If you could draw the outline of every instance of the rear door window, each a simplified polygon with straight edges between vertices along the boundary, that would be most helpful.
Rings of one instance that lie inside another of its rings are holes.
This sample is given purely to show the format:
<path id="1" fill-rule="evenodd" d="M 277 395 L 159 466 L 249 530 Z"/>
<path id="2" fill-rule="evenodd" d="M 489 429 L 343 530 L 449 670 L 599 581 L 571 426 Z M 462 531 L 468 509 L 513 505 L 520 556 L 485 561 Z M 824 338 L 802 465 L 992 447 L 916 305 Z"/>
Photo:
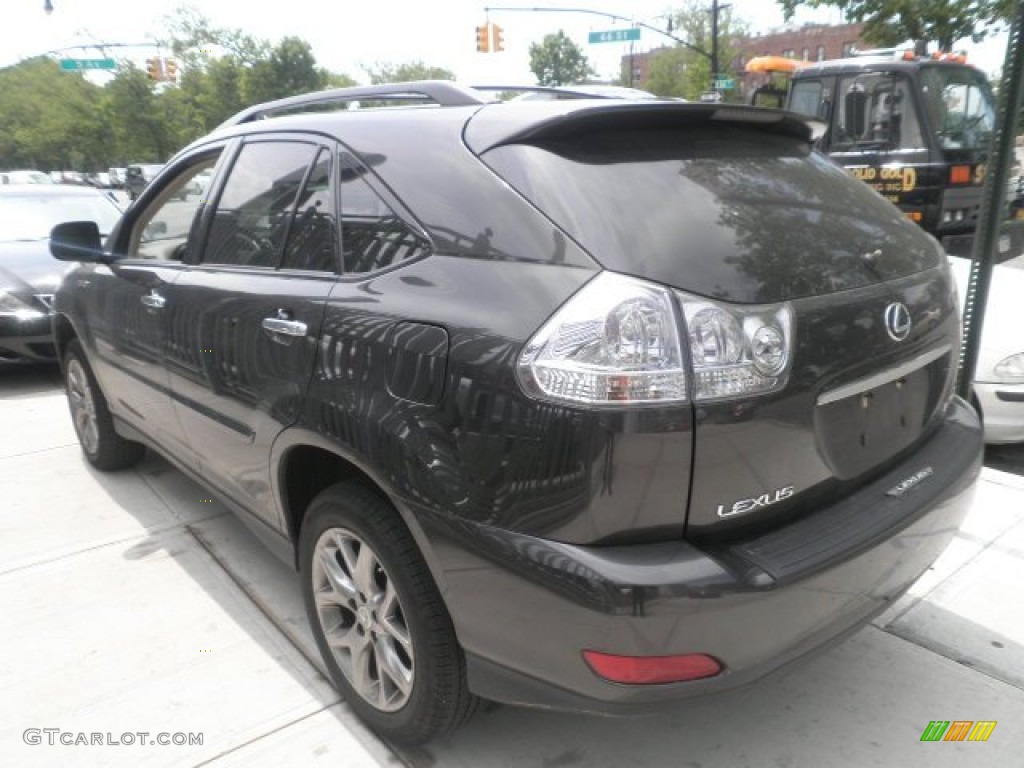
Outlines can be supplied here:
<path id="1" fill-rule="evenodd" d="M 281 261 L 285 241 L 300 189 L 319 150 L 319 145 L 294 141 L 266 141 L 244 145 L 234 163 L 213 212 L 202 262 L 209 264 L 275 269 Z"/>
<path id="2" fill-rule="evenodd" d="M 320 153 L 299 194 L 294 219 L 289 231 L 282 268 L 292 270 L 327 272 L 337 272 L 337 218 L 331 181 L 332 153 L 324 148 Z"/>

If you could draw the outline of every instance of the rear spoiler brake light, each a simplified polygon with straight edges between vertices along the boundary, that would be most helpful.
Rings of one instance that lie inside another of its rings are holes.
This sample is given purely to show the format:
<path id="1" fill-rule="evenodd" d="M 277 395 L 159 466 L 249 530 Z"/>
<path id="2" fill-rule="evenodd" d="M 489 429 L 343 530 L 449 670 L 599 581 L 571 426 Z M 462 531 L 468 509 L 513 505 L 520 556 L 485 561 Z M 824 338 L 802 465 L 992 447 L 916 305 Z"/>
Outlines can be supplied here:
<path id="1" fill-rule="evenodd" d="M 746 108 L 725 106 L 717 108 L 711 116 L 711 120 L 739 123 L 765 124 L 780 123 L 786 119 L 792 119 L 793 115 L 779 110 Z M 811 140 L 816 141 L 823 135 L 827 127 L 825 123 L 806 117 L 803 121 L 811 130 Z"/>

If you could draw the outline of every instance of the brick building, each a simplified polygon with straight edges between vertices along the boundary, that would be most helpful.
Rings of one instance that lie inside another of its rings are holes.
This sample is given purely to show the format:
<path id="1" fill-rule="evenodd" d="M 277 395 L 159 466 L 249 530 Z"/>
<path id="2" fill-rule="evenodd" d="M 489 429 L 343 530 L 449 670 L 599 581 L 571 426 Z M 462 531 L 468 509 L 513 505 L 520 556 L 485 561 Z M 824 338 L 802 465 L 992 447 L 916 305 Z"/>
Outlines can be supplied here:
<path id="1" fill-rule="evenodd" d="M 848 57 L 853 49 L 867 49 L 872 47 L 861 38 L 863 24 L 824 25 L 820 24 L 808 24 L 800 27 L 790 28 L 742 39 L 740 47 L 741 53 L 730 65 L 730 72 L 734 73 L 740 93 L 744 97 L 752 90 L 766 81 L 767 75 L 752 73 L 745 73 L 744 68 L 750 58 L 765 55 L 775 55 L 807 61 L 818 61 Z"/>
<path id="2" fill-rule="evenodd" d="M 865 49 L 871 47 L 861 37 L 863 24 L 824 25 L 820 24 L 808 24 L 798 27 L 791 27 L 740 39 L 740 54 L 737 59 L 720 68 L 736 80 L 740 95 L 745 97 L 748 92 L 765 81 L 766 75 L 746 74 L 743 69 L 750 58 L 763 55 L 778 55 L 797 59 L 814 61 L 841 58 L 848 55 L 853 48 Z M 633 87 L 645 88 L 648 80 L 651 61 L 668 48 L 660 47 L 646 52 L 622 56 L 622 71 L 627 81 L 631 71 Z"/>

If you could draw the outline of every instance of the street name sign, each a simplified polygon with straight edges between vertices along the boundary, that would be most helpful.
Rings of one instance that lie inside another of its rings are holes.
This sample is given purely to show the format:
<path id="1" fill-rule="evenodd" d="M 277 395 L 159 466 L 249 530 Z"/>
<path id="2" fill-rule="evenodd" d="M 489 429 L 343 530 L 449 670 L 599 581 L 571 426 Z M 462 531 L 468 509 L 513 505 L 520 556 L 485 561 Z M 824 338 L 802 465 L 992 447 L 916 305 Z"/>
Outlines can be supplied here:
<path id="1" fill-rule="evenodd" d="M 639 27 L 628 28 L 594 32 L 590 32 L 588 38 L 588 43 L 624 42 L 635 41 L 640 40 L 640 33 L 641 31 Z"/>
<path id="2" fill-rule="evenodd" d="M 112 58 L 88 59 L 82 59 L 66 58 L 59 61 L 61 69 L 65 71 L 90 70 L 112 70 L 117 68 L 116 60 Z"/>

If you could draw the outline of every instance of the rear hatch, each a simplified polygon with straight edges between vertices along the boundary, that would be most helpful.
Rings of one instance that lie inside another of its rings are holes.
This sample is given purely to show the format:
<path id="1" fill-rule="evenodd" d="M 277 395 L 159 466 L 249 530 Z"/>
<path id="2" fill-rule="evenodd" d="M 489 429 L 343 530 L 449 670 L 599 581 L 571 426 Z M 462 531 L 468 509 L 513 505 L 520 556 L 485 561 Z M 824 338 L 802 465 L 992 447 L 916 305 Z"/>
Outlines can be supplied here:
<path id="1" fill-rule="evenodd" d="M 693 364 L 702 342 L 687 325 L 685 302 L 705 298 L 728 310 L 785 306 L 791 314 L 791 365 L 785 385 L 769 394 L 713 396 L 695 400 L 694 470 L 687 522 L 690 538 L 747 534 L 810 511 L 893 465 L 936 424 L 950 392 L 959 325 L 951 280 L 938 244 L 885 200 L 812 149 L 812 129 L 796 116 L 774 111 L 708 105 L 632 104 L 573 106 L 523 121 L 511 112 L 519 106 L 498 105 L 481 110 L 468 124 L 465 141 L 490 167 L 590 252 L 607 269 L 678 288 Z"/>

